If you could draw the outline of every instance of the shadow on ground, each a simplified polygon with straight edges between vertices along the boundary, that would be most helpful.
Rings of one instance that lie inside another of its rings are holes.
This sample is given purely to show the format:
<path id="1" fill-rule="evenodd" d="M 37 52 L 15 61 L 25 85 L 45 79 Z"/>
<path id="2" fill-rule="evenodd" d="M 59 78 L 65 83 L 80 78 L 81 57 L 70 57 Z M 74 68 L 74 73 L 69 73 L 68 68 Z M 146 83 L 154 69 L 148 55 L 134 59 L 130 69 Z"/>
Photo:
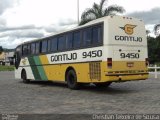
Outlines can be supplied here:
<path id="1" fill-rule="evenodd" d="M 115 83 L 112 83 L 109 87 L 103 88 L 105 87 L 99 88 L 101 87 L 97 87 L 93 84 L 82 84 L 80 87 L 80 89 L 74 91 L 80 91 L 78 92 L 84 91 L 93 92 L 101 94 L 128 94 L 137 92 L 137 90 L 131 89 L 125 88 L 127 87 L 118 86 L 118 87 L 113 85 L 111 85 Z M 49 81 L 32 81 L 26 85 L 37 85 L 35 86 L 39 85 L 41 87 L 52 87 L 61 88 L 65 89 L 70 90 L 67 86 L 68 85 L 64 83 L 60 83 Z M 19 83 L 25 84 L 21 81 Z"/>

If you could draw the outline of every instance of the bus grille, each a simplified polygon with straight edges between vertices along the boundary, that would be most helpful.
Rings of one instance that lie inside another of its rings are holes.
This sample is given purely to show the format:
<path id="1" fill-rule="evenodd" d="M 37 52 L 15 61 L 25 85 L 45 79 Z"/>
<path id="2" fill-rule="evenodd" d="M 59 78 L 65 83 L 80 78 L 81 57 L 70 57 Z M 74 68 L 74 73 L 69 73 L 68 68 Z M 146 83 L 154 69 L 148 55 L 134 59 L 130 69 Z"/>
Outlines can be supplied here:
<path id="1" fill-rule="evenodd" d="M 90 63 L 89 64 L 90 78 L 92 80 L 99 80 L 100 82 L 101 78 L 101 71 L 100 67 L 101 69 L 100 62 L 92 62 Z"/>

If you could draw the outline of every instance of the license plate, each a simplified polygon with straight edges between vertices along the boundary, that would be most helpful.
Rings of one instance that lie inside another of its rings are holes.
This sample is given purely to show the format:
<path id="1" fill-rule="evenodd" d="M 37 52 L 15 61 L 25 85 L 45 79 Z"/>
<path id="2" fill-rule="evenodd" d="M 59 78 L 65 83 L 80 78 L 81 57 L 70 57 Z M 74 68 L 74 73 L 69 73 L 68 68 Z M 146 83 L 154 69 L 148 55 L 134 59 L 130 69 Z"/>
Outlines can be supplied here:
<path id="1" fill-rule="evenodd" d="M 134 63 L 132 62 L 128 62 L 127 65 L 127 67 L 133 67 L 134 65 Z"/>

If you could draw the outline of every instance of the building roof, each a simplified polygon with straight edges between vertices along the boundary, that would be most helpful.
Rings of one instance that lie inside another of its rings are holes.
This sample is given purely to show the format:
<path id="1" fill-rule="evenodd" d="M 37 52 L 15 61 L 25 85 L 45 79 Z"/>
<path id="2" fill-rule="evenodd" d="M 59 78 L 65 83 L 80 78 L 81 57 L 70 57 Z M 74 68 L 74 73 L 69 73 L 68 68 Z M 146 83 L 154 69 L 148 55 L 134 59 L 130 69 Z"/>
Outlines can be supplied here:
<path id="1" fill-rule="evenodd" d="M 13 57 L 14 56 L 14 52 L 6 52 L 5 55 L 6 53 L 6 57 Z"/>

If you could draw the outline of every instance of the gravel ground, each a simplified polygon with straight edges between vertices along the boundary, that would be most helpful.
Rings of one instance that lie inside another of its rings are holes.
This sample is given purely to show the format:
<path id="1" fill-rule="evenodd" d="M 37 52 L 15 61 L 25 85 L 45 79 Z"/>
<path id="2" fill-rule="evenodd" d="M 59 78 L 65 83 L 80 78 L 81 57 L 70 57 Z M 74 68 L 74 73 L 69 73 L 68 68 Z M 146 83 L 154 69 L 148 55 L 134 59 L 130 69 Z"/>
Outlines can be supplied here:
<path id="1" fill-rule="evenodd" d="M 99 89 L 94 86 L 85 86 L 78 90 L 72 90 L 68 89 L 66 85 L 57 83 L 49 82 L 32 82 L 29 84 L 25 84 L 20 80 L 14 79 L 14 72 L 0 72 L 0 113 L 15 114 L 114 114 L 112 113 L 121 114 L 145 114 L 160 113 L 160 79 L 150 79 L 143 81 L 136 81 L 121 83 L 113 83 L 109 88 Z"/>

